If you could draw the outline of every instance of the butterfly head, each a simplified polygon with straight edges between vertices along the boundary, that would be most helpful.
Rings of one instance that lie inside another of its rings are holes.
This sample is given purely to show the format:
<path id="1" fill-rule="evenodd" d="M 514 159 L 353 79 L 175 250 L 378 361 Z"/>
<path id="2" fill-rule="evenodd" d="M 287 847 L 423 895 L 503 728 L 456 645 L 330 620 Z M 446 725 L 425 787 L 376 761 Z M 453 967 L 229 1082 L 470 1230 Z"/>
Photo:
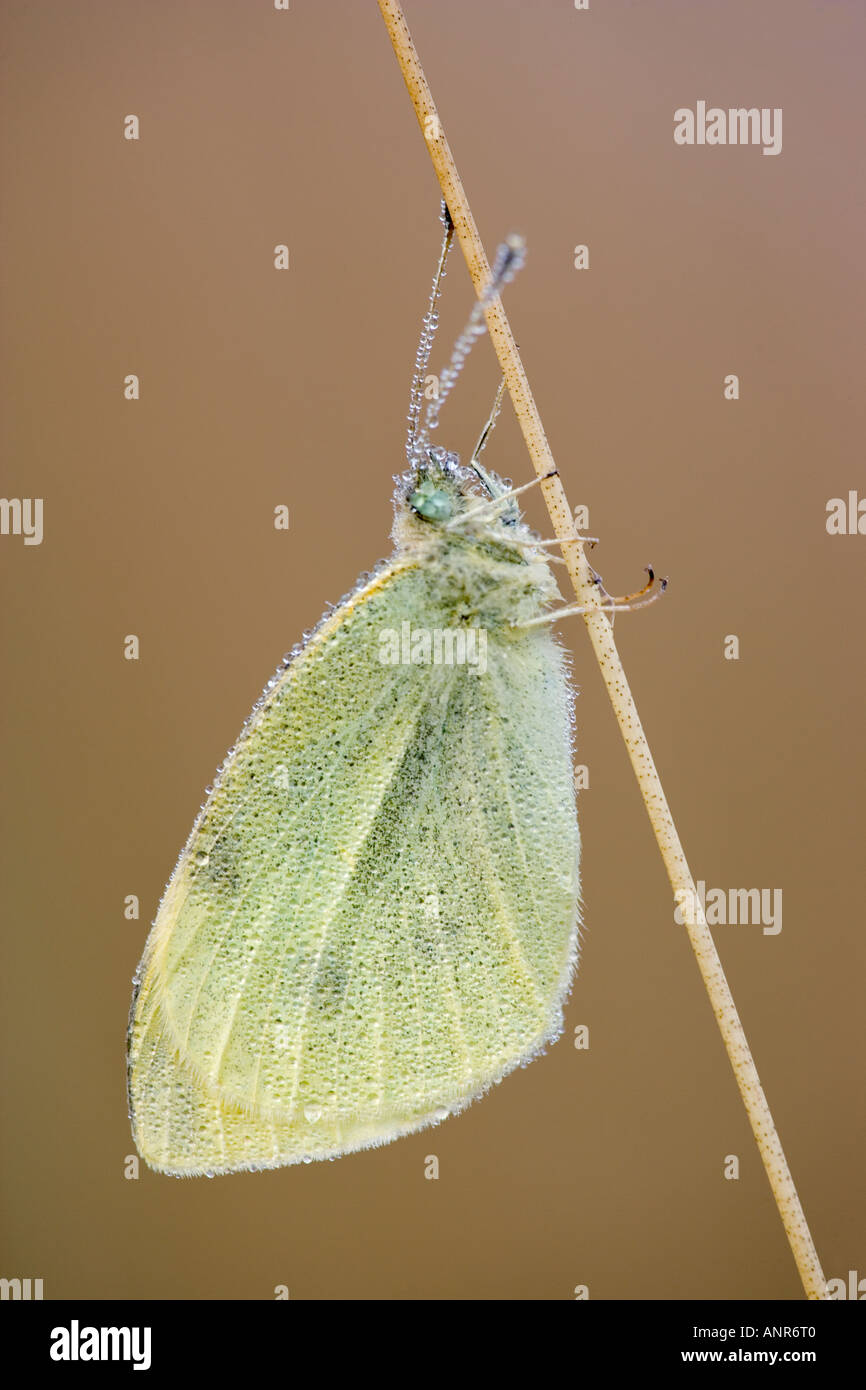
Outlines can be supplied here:
<path id="1" fill-rule="evenodd" d="M 533 532 L 523 523 L 517 503 L 511 496 L 509 484 L 474 461 L 469 467 L 462 465 L 457 454 L 435 446 L 427 449 L 424 458 L 396 480 L 394 537 L 399 543 L 411 542 L 415 545 L 451 540 L 458 544 L 473 543 L 504 548 L 508 559 L 523 560 L 535 537 Z"/>

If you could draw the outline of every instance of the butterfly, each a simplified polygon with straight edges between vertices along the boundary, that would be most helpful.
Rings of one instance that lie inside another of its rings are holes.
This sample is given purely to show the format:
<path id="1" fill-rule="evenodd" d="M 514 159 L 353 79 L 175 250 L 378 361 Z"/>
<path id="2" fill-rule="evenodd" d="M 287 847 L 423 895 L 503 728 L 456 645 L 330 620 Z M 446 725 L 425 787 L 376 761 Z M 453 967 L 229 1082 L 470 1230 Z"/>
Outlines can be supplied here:
<path id="1" fill-rule="evenodd" d="M 501 247 L 486 294 L 477 305 L 421 418 L 443 268 L 453 230 L 445 215 L 445 238 L 416 363 L 409 417 L 408 468 L 395 482 L 393 552 L 328 613 L 271 678 L 213 784 L 165 891 L 136 976 L 128 1034 L 128 1090 L 134 1141 L 150 1167 L 171 1175 L 211 1175 L 332 1158 L 396 1139 L 458 1112 L 558 1036 L 578 954 L 580 845 L 573 775 L 574 699 L 568 660 L 546 617 L 560 596 L 543 544 L 522 519 L 513 489 L 479 461 L 502 395 L 468 464 L 429 440 L 440 410 L 483 323 L 483 306 L 514 274 L 523 254 L 515 239 Z"/>

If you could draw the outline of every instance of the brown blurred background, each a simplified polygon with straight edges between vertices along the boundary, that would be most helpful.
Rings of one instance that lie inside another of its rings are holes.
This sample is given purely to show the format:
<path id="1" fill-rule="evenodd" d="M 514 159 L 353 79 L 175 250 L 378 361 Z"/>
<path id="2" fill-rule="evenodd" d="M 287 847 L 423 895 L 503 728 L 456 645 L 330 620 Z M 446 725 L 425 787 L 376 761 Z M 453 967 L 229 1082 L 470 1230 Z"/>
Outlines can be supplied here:
<path id="1" fill-rule="evenodd" d="M 4 587 L 2 1276 L 43 1277 L 46 1298 L 268 1298 L 284 1283 L 294 1298 L 570 1298 L 579 1283 L 595 1298 L 799 1298 L 801 1288 L 740 1101 L 581 621 L 564 625 L 580 686 L 578 759 L 591 773 L 580 802 L 587 932 L 561 1042 L 457 1119 L 387 1147 L 328 1163 L 206 1181 L 123 1175 L 131 1144 L 124 1092 L 124 1036 L 132 976 L 161 893 L 209 781 L 280 656 L 389 548 L 391 476 L 401 469 L 409 376 L 439 241 L 438 188 L 376 4 L 295 0 L 286 14 L 247 0 L 56 3 L 3 6 L 3 495 L 44 498 L 44 543 L 0 536 Z M 711 886 L 783 888 L 783 930 L 724 925 L 714 932 L 828 1277 L 866 1276 L 863 1179 L 864 536 L 828 536 L 826 501 L 866 487 L 863 463 L 863 7 L 852 3 L 597 3 L 581 14 L 566 0 L 407 0 L 407 14 L 488 251 L 511 229 L 527 236 L 530 257 L 505 301 L 571 503 L 589 505 L 595 562 L 613 593 L 633 587 L 650 560 L 672 579 L 665 601 L 617 624 L 616 637 L 695 876 Z M 672 112 L 697 103 L 784 108 L 783 149 L 676 147 Z M 443 415 L 442 441 L 466 453 L 488 411 L 498 372 L 484 339 Z M 446 282 L 439 367 L 472 302 L 468 273 L 455 251 Z M 519 482 L 532 474 L 508 404 L 485 461 Z M 725 374 L 740 375 L 740 401 L 723 399 Z M 141 400 L 123 400 L 126 374 L 140 376 Z M 275 244 L 289 244 L 290 270 L 273 269 Z M 590 245 L 590 270 L 572 268 L 576 244 Z M 122 138 L 126 115 L 140 117 L 141 140 Z M 135 633 L 141 660 L 123 660 L 123 637 Z M 278 503 L 292 512 L 287 534 L 271 524 Z M 723 659 L 726 635 L 739 635 L 740 660 Z M 439 1156 L 440 1180 L 424 1180 L 425 1155 Z M 140 920 L 124 919 L 126 895 L 140 896 Z M 589 1051 L 571 1045 L 579 1023 L 590 1026 Z M 739 1156 L 739 1180 L 724 1179 L 725 1156 Z M 528 515 L 551 534 L 536 493 Z"/>

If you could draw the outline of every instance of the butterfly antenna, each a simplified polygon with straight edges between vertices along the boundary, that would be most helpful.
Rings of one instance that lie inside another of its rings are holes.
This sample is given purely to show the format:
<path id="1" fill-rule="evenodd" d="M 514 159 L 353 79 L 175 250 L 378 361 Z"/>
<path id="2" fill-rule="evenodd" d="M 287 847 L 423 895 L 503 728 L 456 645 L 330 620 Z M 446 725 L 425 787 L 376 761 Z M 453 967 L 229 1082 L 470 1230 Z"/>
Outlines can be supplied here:
<path id="1" fill-rule="evenodd" d="M 423 427 L 419 437 L 420 444 L 426 448 L 430 433 L 438 427 L 440 410 L 457 380 L 473 344 L 486 330 L 484 312 L 489 303 L 496 297 L 503 286 L 511 281 L 525 261 L 525 243 L 522 237 L 511 235 L 499 246 L 492 270 L 490 281 L 475 305 L 466 326 L 454 346 L 449 364 L 440 376 L 438 396 L 428 404 Z"/>
<path id="2" fill-rule="evenodd" d="M 444 199 L 441 205 L 440 219 L 445 229 L 437 267 L 434 277 L 427 311 L 423 319 L 410 395 L 406 452 L 410 465 L 417 466 L 424 453 L 422 441 L 419 437 L 419 429 L 424 391 L 425 376 L 439 320 L 438 306 L 447 258 L 453 242 L 454 226 Z"/>

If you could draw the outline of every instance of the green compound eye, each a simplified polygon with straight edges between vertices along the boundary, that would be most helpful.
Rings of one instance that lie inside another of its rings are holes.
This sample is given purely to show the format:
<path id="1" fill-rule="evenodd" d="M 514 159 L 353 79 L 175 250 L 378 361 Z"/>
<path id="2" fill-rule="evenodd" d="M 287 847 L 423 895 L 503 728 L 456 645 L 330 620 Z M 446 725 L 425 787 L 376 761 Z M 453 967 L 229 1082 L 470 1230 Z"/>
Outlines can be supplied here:
<path id="1" fill-rule="evenodd" d="M 408 501 L 415 511 L 426 520 L 435 521 L 442 521 L 449 520 L 453 514 L 453 498 L 443 490 L 437 489 L 430 484 L 423 484 L 409 496 Z"/>

